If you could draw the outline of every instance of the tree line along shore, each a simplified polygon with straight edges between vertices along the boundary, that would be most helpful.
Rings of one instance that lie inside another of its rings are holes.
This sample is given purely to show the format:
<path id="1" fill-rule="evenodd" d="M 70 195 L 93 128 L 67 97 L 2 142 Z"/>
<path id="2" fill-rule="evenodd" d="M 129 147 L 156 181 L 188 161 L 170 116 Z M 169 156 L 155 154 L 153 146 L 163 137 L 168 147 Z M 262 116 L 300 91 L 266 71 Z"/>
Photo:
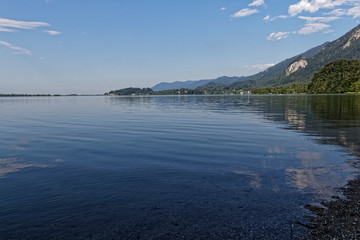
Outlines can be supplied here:
<path id="1" fill-rule="evenodd" d="M 159 91 L 155 91 L 150 88 L 127 88 L 111 91 L 104 95 L 117 95 L 197 95 L 220 94 L 301 94 L 328 94 L 351 93 L 360 93 L 360 60 L 337 60 L 327 64 L 313 76 L 310 82 L 306 83 L 294 83 L 285 85 L 250 89 L 238 89 L 230 86 L 208 85 L 205 87 L 201 87 L 193 89 L 188 89 L 184 88 Z"/>

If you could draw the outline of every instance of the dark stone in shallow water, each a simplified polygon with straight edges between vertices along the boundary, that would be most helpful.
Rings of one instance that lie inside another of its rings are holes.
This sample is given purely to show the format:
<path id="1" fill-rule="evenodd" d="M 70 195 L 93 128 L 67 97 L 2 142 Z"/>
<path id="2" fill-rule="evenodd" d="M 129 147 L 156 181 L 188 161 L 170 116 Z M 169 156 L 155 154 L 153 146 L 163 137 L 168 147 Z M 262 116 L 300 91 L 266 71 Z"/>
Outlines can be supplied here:
<path id="1" fill-rule="evenodd" d="M 322 208 L 309 205 L 305 206 L 308 209 L 317 215 L 316 217 L 309 217 L 313 224 L 313 228 L 310 233 L 308 238 L 311 239 L 360 239 L 360 176 L 358 178 L 349 182 L 346 188 L 343 188 L 342 191 L 346 199 L 336 198 L 336 200 L 327 202 L 322 202 L 322 205 L 326 208 Z"/>

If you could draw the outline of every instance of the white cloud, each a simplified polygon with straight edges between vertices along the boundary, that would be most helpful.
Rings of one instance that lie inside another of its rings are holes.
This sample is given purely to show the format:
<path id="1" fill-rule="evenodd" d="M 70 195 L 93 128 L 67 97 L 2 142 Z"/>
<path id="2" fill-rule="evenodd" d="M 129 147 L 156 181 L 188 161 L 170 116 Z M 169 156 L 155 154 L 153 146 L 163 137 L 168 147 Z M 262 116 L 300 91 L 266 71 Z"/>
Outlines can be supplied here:
<path id="1" fill-rule="evenodd" d="M 226 7 L 222 7 L 221 9 L 220 7 L 220 11 L 225 11 L 226 9 Z"/>
<path id="2" fill-rule="evenodd" d="M 343 9 L 334 9 L 334 10 L 326 14 L 335 16 L 339 17 L 347 14 L 347 10 Z"/>
<path id="3" fill-rule="evenodd" d="M 18 47 L 11 44 L 5 41 L 0 41 L 0 45 L 2 45 L 8 48 L 9 49 L 14 50 L 14 53 L 17 54 L 21 54 L 28 55 L 28 56 L 32 55 L 30 51 L 24 48 Z"/>
<path id="4" fill-rule="evenodd" d="M 244 66 L 249 69 L 253 69 L 264 70 L 275 65 L 274 63 L 269 63 L 267 64 L 260 64 L 248 65 Z"/>
<path id="5" fill-rule="evenodd" d="M 306 23 L 304 27 L 300 29 L 297 33 L 299 34 L 306 35 L 326 30 L 325 32 L 328 33 L 333 31 L 331 29 L 327 29 L 331 26 L 329 24 L 325 24 L 338 19 L 340 18 L 335 16 L 331 17 L 313 17 L 299 16 L 298 18 L 306 21 Z"/>
<path id="6" fill-rule="evenodd" d="M 286 19 L 290 17 L 287 15 L 282 15 L 276 16 L 271 18 L 270 15 L 268 15 L 262 19 L 267 22 L 269 21 L 273 21 L 277 19 Z"/>
<path id="7" fill-rule="evenodd" d="M 312 17 L 300 16 L 297 18 L 304 20 L 308 23 L 320 22 L 323 23 L 328 23 L 335 20 L 339 19 L 339 17 Z"/>
<path id="8" fill-rule="evenodd" d="M 249 6 L 261 6 L 265 4 L 264 0 L 254 0 L 253 2 L 248 5 Z"/>
<path id="9" fill-rule="evenodd" d="M 45 30 L 42 32 L 48 33 L 48 34 L 53 36 L 61 34 L 61 32 L 52 30 Z"/>
<path id="10" fill-rule="evenodd" d="M 289 6 L 288 11 L 288 12 L 291 16 L 295 16 L 299 14 L 304 11 L 306 11 L 312 13 L 316 12 L 320 9 L 322 8 L 329 9 L 337 7 L 350 2 L 354 2 L 358 0 L 311 0 L 309 3 L 309 0 L 301 0 L 297 3 Z"/>
<path id="11" fill-rule="evenodd" d="M 257 9 L 254 9 L 246 8 L 244 9 L 243 9 L 237 12 L 230 17 L 236 18 L 239 18 L 248 16 L 259 12 Z"/>
<path id="12" fill-rule="evenodd" d="M 328 15 L 337 16 L 337 17 L 344 16 L 352 16 L 354 19 L 360 17 L 360 5 L 356 5 L 358 6 L 353 6 L 352 8 L 346 9 L 335 9 L 332 11 L 328 13 Z"/>
<path id="13" fill-rule="evenodd" d="M 0 32 L 13 32 L 14 30 L 6 28 L 0 26 Z"/>
<path id="14" fill-rule="evenodd" d="M 20 21 L 8 19 L 0 18 L 0 31 L 13 32 L 15 28 L 16 29 L 33 29 L 41 27 L 49 26 L 49 24 L 44 22 L 32 22 Z"/>
<path id="15" fill-rule="evenodd" d="M 304 27 L 300 29 L 297 33 L 304 35 L 306 35 L 318 32 L 329 28 L 330 26 L 330 25 L 323 23 L 307 23 Z"/>
<path id="16" fill-rule="evenodd" d="M 278 32 L 276 33 L 274 32 L 270 34 L 267 38 L 267 40 L 276 41 L 274 40 L 279 40 L 287 38 L 290 33 L 288 32 Z"/>
<path id="17" fill-rule="evenodd" d="M 270 21 L 271 19 L 270 15 L 268 15 L 262 19 L 265 21 Z"/>
<path id="18" fill-rule="evenodd" d="M 356 18 L 360 17 L 360 6 L 356 6 L 352 8 L 347 10 L 347 15 L 354 17 L 352 18 Z"/>
<path id="19" fill-rule="evenodd" d="M 273 19 L 278 19 L 278 18 L 282 19 L 286 19 L 290 17 L 287 15 L 280 15 L 276 17 Z"/>

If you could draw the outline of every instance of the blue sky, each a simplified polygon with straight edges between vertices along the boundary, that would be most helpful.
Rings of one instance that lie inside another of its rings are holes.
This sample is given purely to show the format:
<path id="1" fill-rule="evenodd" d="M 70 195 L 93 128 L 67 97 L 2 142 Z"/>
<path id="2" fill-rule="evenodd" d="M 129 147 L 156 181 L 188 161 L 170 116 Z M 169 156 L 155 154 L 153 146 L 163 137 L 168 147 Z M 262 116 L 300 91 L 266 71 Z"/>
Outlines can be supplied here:
<path id="1" fill-rule="evenodd" d="M 160 82 L 167 82 L 206 79 L 222 76 L 244 76 L 254 74 L 272 65 L 325 42 L 334 40 L 358 25 L 360 18 L 360 0 L 296 0 L 290 1 L 268 0 L 88 0 L 0 0 L 0 93 L 103 93 L 111 90 L 128 87 L 151 87 Z"/>

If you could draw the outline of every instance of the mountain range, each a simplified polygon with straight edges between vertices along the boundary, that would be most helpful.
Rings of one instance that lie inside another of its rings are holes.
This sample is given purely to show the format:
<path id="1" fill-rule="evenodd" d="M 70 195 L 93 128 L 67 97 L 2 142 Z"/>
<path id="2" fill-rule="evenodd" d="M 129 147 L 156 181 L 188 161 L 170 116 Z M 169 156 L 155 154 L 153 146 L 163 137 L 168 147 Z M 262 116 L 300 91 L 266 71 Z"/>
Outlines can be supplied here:
<path id="1" fill-rule="evenodd" d="M 193 80 L 186 81 L 184 82 L 178 81 L 170 83 L 164 82 L 158 84 L 152 87 L 152 90 L 157 91 L 169 90 L 176 89 L 186 88 L 187 89 L 194 89 L 210 84 L 225 85 L 229 85 L 235 82 L 241 81 L 245 79 L 247 77 L 233 77 L 223 76 L 216 79 Z"/>
<path id="2" fill-rule="evenodd" d="M 156 85 L 151 88 L 155 91 L 178 89 L 184 88 L 191 89 L 198 89 L 217 86 L 238 89 L 249 90 L 253 88 L 270 87 L 292 84 L 293 83 L 302 83 L 309 82 L 316 72 L 317 72 L 326 64 L 339 59 L 347 59 L 351 60 L 360 59 L 360 25 L 359 25 L 341 37 L 334 41 L 324 43 L 296 56 L 287 59 L 267 69 L 254 75 L 243 77 L 229 77 L 225 76 L 214 79 L 210 79 L 195 81 L 191 81 L 167 83 L 163 82 Z"/>

